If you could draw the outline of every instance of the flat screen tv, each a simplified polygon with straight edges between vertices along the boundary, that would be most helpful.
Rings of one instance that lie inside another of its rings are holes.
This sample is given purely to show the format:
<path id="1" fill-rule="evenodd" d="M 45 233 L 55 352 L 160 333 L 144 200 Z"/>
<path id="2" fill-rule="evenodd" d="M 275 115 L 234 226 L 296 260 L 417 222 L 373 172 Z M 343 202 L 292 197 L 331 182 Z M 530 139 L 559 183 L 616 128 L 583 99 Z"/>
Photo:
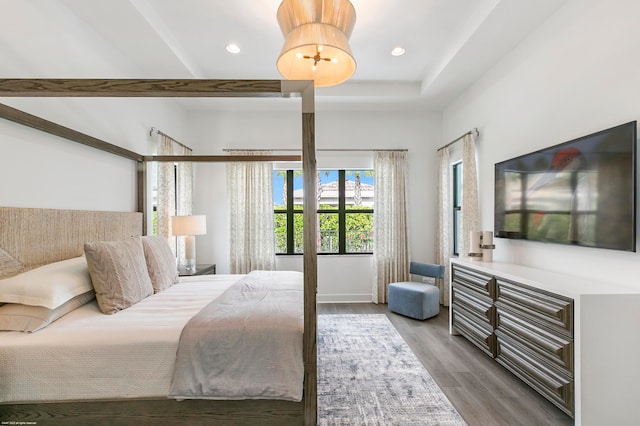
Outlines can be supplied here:
<path id="1" fill-rule="evenodd" d="M 495 164 L 495 204 L 494 231 L 496 237 L 527 240 L 636 252 L 636 120 L 608 129 L 502 162 Z"/>

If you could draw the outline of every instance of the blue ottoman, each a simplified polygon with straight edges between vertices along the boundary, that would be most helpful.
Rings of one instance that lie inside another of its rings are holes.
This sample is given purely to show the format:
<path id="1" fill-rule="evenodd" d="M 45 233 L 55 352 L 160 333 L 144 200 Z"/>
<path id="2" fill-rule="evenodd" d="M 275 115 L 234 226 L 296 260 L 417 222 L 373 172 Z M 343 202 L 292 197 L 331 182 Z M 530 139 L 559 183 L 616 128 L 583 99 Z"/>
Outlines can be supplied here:
<path id="1" fill-rule="evenodd" d="M 397 282 L 388 285 L 388 308 L 393 312 L 409 317 L 422 320 L 435 316 L 439 313 L 440 306 L 439 301 L 439 291 L 438 287 L 429 284 L 414 282 Z"/>

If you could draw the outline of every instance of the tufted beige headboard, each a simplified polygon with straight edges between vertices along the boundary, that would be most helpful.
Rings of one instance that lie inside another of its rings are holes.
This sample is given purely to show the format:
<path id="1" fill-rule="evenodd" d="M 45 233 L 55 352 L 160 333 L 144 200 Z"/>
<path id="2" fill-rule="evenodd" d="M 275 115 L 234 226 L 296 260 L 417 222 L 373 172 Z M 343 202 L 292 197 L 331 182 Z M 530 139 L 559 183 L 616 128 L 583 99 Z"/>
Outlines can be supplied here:
<path id="1" fill-rule="evenodd" d="M 117 240 L 142 233 L 142 214 L 135 212 L 117 212 L 26 208 L 0 207 L 0 279 L 9 277 L 42 265 L 83 255 L 83 244 L 88 241 L 102 241 Z"/>

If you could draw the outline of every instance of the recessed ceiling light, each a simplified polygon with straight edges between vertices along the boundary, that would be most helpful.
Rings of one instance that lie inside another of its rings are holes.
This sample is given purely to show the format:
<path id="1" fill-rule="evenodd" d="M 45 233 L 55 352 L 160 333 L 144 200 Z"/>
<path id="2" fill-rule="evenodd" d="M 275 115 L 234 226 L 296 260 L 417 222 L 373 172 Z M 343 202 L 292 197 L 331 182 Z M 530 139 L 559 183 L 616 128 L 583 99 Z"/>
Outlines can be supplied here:
<path id="1" fill-rule="evenodd" d="M 404 54 L 405 53 L 405 49 L 399 46 L 397 47 L 395 47 L 391 52 L 392 55 L 395 56 L 400 56 Z"/>
<path id="2" fill-rule="evenodd" d="M 240 52 L 240 50 L 239 46 L 233 43 L 226 45 L 226 50 L 231 53 L 235 54 Z"/>

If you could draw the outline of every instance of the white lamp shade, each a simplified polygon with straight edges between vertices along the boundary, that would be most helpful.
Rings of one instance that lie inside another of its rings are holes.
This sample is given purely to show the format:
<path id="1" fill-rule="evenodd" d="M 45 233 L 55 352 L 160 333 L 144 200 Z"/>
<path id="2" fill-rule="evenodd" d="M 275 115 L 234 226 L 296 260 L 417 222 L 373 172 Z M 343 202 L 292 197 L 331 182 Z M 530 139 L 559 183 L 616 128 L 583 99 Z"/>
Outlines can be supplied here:
<path id="1" fill-rule="evenodd" d="M 171 218 L 172 234 L 175 236 L 185 236 L 202 235 L 206 234 L 206 215 L 190 215 L 188 216 L 174 216 Z"/>
<path id="2" fill-rule="evenodd" d="M 316 87 L 330 86 L 344 82 L 355 72 L 356 66 L 348 41 L 355 24 L 355 7 L 347 0 L 283 0 L 277 12 L 278 22 L 285 38 L 285 42 L 276 64 L 279 71 L 287 80 L 313 80 Z M 314 61 L 314 56 L 319 59 Z"/>

